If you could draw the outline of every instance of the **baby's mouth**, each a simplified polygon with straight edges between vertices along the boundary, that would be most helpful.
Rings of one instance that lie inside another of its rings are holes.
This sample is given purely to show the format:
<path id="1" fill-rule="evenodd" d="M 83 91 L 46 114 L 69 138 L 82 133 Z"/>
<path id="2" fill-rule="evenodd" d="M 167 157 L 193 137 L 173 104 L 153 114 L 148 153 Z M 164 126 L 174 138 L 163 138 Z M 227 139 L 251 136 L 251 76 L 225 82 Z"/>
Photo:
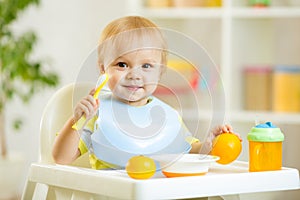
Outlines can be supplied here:
<path id="1" fill-rule="evenodd" d="M 143 88 L 142 86 L 132 85 L 125 85 L 122 87 L 124 87 L 131 91 L 136 91 Z"/>

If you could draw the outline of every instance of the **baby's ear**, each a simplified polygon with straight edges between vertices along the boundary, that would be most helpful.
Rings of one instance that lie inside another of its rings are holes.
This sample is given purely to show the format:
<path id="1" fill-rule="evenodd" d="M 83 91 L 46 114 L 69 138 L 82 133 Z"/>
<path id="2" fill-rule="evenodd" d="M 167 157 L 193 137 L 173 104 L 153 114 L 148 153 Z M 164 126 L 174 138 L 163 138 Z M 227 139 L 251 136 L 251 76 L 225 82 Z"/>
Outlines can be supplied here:
<path id="1" fill-rule="evenodd" d="M 161 71 L 160 76 L 162 76 L 167 70 L 167 65 L 165 64 L 161 64 L 160 69 Z"/>
<path id="2" fill-rule="evenodd" d="M 98 66 L 101 74 L 104 73 L 105 73 L 105 71 L 104 64 L 99 61 L 98 62 Z"/>

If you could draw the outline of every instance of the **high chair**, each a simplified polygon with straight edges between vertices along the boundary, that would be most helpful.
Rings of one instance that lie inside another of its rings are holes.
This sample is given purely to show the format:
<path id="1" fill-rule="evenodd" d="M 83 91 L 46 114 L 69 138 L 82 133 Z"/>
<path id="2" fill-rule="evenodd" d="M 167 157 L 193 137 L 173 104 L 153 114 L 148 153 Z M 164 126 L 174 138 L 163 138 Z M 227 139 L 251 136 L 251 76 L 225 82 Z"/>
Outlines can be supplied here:
<path id="1" fill-rule="evenodd" d="M 298 189 L 299 187 L 299 177 L 298 170 L 290 168 L 284 168 L 278 171 L 270 172 L 248 173 L 248 162 L 237 161 L 230 165 L 225 166 L 217 165 L 211 169 L 207 175 L 194 177 L 166 178 L 161 174 L 157 173 L 154 178 L 147 180 L 136 180 L 129 178 L 127 174 L 121 170 L 96 170 L 90 169 L 87 155 L 79 158 L 76 162 L 69 166 L 58 165 L 54 163 L 51 154 L 51 150 L 56 134 L 66 121 L 72 114 L 73 104 L 82 97 L 86 95 L 93 86 L 90 84 L 83 84 L 79 85 L 71 84 L 57 91 L 49 101 L 44 111 L 41 122 L 40 133 L 40 157 L 39 162 L 31 165 L 22 198 L 24 200 L 29 200 L 33 199 L 40 200 L 59 200 L 70 199 L 74 200 L 79 199 L 87 200 L 108 199 L 178 199 L 202 197 L 220 196 L 224 199 L 240 199 L 238 194 L 245 193 Z"/>
<path id="2" fill-rule="evenodd" d="M 77 102 L 81 98 L 88 94 L 89 90 L 95 86 L 87 83 L 85 84 L 71 84 L 64 87 L 57 91 L 47 104 L 42 117 L 40 129 L 40 160 L 38 164 L 33 164 L 30 168 L 29 175 L 22 198 L 23 199 L 75 199 L 79 196 L 84 199 L 88 199 L 89 195 L 84 195 L 84 193 L 77 192 L 73 192 L 67 188 L 72 188 L 77 181 L 82 180 L 81 178 L 76 176 L 76 170 L 79 170 L 75 166 L 83 168 L 90 168 L 89 162 L 87 154 L 76 160 L 71 166 L 75 168 L 64 166 L 55 165 L 51 153 L 53 144 L 56 134 L 66 121 L 72 114 L 73 110 L 73 104 Z M 51 177 L 56 177 L 58 184 L 53 183 L 53 185 L 47 181 Z M 61 174 L 55 169 L 66 170 L 70 173 L 68 174 Z M 60 183 L 62 187 L 59 186 L 59 180 L 65 180 Z M 65 175 L 71 175 L 68 179 Z M 56 176 L 60 174 L 60 177 Z M 86 186 L 88 189 L 89 185 Z"/>

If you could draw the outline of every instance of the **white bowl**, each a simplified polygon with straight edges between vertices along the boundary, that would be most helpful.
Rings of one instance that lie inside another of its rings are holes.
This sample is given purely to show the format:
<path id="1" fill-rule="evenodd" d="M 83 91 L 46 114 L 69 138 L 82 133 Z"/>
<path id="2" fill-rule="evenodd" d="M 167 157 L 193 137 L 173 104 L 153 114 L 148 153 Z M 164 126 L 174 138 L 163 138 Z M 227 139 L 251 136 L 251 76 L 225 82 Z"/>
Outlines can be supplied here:
<path id="1" fill-rule="evenodd" d="M 216 156 L 207 155 L 203 154 L 186 154 L 178 155 L 170 154 L 168 155 L 161 155 L 153 158 L 159 162 L 162 173 L 167 177 L 195 176 L 204 175 L 208 172 L 208 171 L 211 164 L 220 159 Z"/>

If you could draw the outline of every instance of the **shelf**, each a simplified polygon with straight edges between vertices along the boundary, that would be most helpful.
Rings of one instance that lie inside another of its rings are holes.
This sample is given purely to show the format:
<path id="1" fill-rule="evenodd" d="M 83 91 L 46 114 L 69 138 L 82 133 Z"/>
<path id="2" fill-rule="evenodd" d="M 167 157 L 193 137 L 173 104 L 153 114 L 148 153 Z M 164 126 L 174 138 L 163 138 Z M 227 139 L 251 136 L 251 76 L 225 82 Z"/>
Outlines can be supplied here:
<path id="1" fill-rule="evenodd" d="M 219 18 L 221 19 L 224 15 L 228 16 L 232 16 L 234 18 L 296 18 L 300 17 L 300 7 L 280 7 L 258 8 L 245 7 L 233 8 L 205 8 L 200 8 L 143 8 L 138 12 L 141 14 L 148 17 L 159 18 L 169 18 L 173 19 L 180 18 Z"/>
<path id="2" fill-rule="evenodd" d="M 223 9 L 221 8 L 145 8 L 138 12 L 144 15 L 144 16 L 156 18 L 221 18 L 223 13 Z"/>
<path id="3" fill-rule="evenodd" d="M 300 113 L 287 113 L 271 112 L 249 111 L 230 111 L 232 112 L 227 112 L 225 113 L 226 119 L 227 121 L 236 122 L 241 122 L 245 123 L 247 122 L 251 122 L 255 123 L 255 119 L 261 122 L 269 121 L 272 121 L 273 123 L 282 124 L 300 124 Z M 212 117 L 212 112 L 208 111 L 204 111 L 198 112 L 193 109 L 188 109 L 183 111 L 184 115 L 184 120 L 189 121 L 195 121 L 199 120 L 201 121 L 206 120 L 210 120 Z"/>
<path id="4" fill-rule="evenodd" d="M 300 6 L 294 2 L 294 6 L 284 0 L 280 0 L 276 2 L 269 7 L 261 8 L 252 7 L 247 5 L 247 1 L 233 0 L 223 0 L 223 7 L 183 7 L 153 8 L 145 7 L 145 1 L 132 0 L 131 10 L 152 19 L 162 27 L 166 27 L 180 31 L 194 39 L 198 42 L 203 45 L 211 57 L 217 64 L 220 68 L 221 77 L 224 84 L 225 96 L 224 106 L 227 112 L 221 112 L 218 120 L 223 118 L 229 122 L 248 123 L 252 123 L 257 119 L 262 121 L 267 120 L 279 124 L 285 124 L 300 125 L 300 113 L 259 112 L 243 110 L 244 106 L 243 77 L 241 73 L 244 66 L 251 65 L 275 65 L 279 64 L 296 65 L 300 64 L 299 56 L 300 46 L 300 41 L 299 37 L 300 31 Z M 211 120 L 214 115 L 208 106 L 201 104 L 199 111 L 188 109 L 182 112 L 184 120 L 206 122 Z"/>
<path id="5" fill-rule="evenodd" d="M 300 8 L 282 7 L 272 7 L 270 8 L 236 8 L 232 9 L 232 16 L 235 18 L 295 18 L 300 17 Z"/>
<path id="6" fill-rule="evenodd" d="M 300 113 L 289 113 L 269 112 L 249 111 L 243 111 L 239 112 L 234 112 L 228 113 L 228 119 L 229 117 L 230 121 L 241 122 L 255 122 L 256 119 L 260 121 L 272 121 L 273 123 L 288 124 L 300 124 Z"/>

